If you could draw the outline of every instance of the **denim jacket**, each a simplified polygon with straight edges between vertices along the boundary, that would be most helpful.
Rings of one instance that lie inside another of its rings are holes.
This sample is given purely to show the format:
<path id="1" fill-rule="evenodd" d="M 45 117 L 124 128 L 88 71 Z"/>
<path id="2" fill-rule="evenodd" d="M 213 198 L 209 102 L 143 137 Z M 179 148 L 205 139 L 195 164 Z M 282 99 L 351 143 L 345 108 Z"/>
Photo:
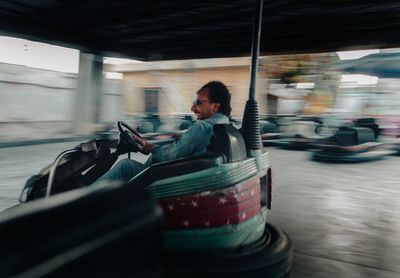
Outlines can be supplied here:
<path id="1" fill-rule="evenodd" d="M 200 120 L 194 124 L 175 142 L 167 145 L 155 146 L 152 151 L 152 154 L 144 165 L 149 166 L 155 163 L 168 161 L 204 153 L 206 150 L 207 145 L 209 145 L 213 134 L 213 128 L 215 124 L 229 124 L 229 120 L 227 116 L 221 113 L 216 113 L 209 118 L 204 120 Z"/>

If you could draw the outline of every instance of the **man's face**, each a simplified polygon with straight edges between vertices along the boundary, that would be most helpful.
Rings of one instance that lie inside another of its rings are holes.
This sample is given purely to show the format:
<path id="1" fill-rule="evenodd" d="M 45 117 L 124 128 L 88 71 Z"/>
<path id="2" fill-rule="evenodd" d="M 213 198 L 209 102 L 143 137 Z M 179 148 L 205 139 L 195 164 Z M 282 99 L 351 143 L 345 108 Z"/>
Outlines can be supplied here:
<path id="1" fill-rule="evenodd" d="M 197 117 L 197 120 L 204 120 L 210 117 L 214 114 L 218 112 L 220 104 L 218 103 L 210 103 L 209 100 L 208 93 L 208 89 L 204 89 L 199 91 L 196 93 L 196 98 L 191 108 L 191 111 L 195 113 Z"/>

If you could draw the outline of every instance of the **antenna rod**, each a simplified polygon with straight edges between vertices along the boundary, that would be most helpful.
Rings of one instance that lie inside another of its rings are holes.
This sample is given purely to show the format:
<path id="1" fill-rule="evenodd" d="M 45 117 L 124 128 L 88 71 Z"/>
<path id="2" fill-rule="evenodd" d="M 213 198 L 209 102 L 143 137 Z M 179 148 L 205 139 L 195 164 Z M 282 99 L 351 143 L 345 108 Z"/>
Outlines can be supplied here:
<path id="1" fill-rule="evenodd" d="M 255 11 L 253 27 L 252 52 L 251 64 L 250 73 L 250 79 L 249 98 L 246 104 L 244 112 L 241 131 L 246 145 L 246 150 L 248 151 L 248 155 L 253 156 L 252 151 L 261 150 L 261 144 L 260 125 L 258 109 L 258 105 L 255 99 L 256 91 L 256 83 L 258 67 L 258 60 L 260 45 L 261 28 L 262 20 L 263 0 L 256 0 L 256 4 Z"/>
<path id="2" fill-rule="evenodd" d="M 255 99 L 256 87 L 257 76 L 258 70 L 258 62 L 260 45 L 261 29 L 262 20 L 263 4 L 263 0 L 256 0 L 256 7 L 253 26 L 252 48 L 251 57 L 251 61 L 250 82 L 249 99 Z"/>

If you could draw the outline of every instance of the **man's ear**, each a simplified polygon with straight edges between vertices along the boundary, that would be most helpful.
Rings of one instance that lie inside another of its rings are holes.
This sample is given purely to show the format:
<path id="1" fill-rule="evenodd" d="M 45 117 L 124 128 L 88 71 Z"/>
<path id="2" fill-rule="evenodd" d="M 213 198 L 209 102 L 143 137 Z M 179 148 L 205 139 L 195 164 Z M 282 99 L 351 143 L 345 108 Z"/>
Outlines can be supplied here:
<path id="1" fill-rule="evenodd" d="M 220 105 L 222 104 L 218 103 L 212 103 L 213 105 L 213 112 L 219 112 L 220 108 Z"/>

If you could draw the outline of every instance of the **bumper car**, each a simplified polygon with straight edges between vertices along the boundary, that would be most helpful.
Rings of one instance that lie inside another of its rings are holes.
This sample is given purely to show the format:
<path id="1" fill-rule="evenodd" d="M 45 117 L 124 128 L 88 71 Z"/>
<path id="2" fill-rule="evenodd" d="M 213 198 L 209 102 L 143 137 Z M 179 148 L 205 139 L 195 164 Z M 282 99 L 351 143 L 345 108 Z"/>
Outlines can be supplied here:
<path id="1" fill-rule="evenodd" d="M 292 262 L 292 242 L 286 234 L 267 222 L 268 211 L 271 207 L 272 184 L 267 152 L 263 152 L 257 161 L 257 157 L 247 157 L 246 145 L 240 132 L 231 125 L 215 125 L 214 136 L 205 153 L 197 156 L 156 164 L 146 169 L 122 187 L 125 191 L 134 190 L 147 192 L 163 211 L 163 229 L 158 226 L 158 231 L 162 234 L 160 260 L 163 277 L 263 277 L 282 277 L 289 273 Z M 118 148 L 112 153 L 107 140 L 91 141 L 80 145 L 71 152 L 65 152 L 56 159 L 55 163 L 28 180 L 21 195 L 22 206 L 10 210 L 10 212 L 26 209 L 50 202 L 70 193 L 59 193 L 82 187 L 86 187 L 110 168 L 120 154 L 139 150 L 138 144 L 129 133 L 139 134 L 123 122 L 119 122 L 120 140 Z M 99 255 L 95 249 L 88 260 L 97 260 Z M 69 268 L 64 263 L 55 273 Z M 65 219 L 70 219 L 69 210 L 65 208 Z M 76 263 L 86 259 L 77 257 Z M 97 191 L 89 187 L 80 191 L 91 190 Z M 85 197 L 80 201 L 85 206 Z M 59 247 L 61 252 L 67 251 Z M 46 211 L 54 210 L 48 207 Z M 65 225 L 59 219 L 60 225 Z"/>
<path id="2" fill-rule="evenodd" d="M 292 136 L 291 134 L 289 135 L 284 132 L 296 116 L 294 115 L 261 115 L 260 125 L 262 142 L 264 147 L 269 146 L 276 146 L 280 144 L 281 139 L 286 138 Z"/>
<path id="3" fill-rule="evenodd" d="M 281 134 L 278 139 L 274 140 L 274 145 L 278 146 L 285 149 L 296 150 L 305 150 L 313 147 L 314 144 L 327 138 L 328 136 L 322 132 L 317 134 L 323 129 L 321 124 L 317 122 L 311 121 L 303 121 L 299 120 L 293 122 L 288 125 L 284 133 Z"/>
<path id="4" fill-rule="evenodd" d="M 316 145 L 319 149 L 314 151 L 312 157 L 315 161 L 338 162 L 361 162 L 381 159 L 385 156 L 392 153 L 392 152 L 383 148 L 383 143 L 376 141 L 375 132 L 371 129 L 363 127 L 340 127 L 333 137 L 323 143 Z"/>

